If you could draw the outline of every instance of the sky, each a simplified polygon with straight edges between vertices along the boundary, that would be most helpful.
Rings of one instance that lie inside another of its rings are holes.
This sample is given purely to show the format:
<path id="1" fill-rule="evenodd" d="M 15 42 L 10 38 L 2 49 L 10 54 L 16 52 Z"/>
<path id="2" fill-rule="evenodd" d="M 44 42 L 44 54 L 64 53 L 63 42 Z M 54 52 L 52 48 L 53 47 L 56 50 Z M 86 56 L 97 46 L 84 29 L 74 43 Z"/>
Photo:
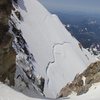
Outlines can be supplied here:
<path id="1" fill-rule="evenodd" d="M 100 0 L 39 0 L 48 10 L 55 11 L 76 11 L 87 12 L 100 13 Z"/>

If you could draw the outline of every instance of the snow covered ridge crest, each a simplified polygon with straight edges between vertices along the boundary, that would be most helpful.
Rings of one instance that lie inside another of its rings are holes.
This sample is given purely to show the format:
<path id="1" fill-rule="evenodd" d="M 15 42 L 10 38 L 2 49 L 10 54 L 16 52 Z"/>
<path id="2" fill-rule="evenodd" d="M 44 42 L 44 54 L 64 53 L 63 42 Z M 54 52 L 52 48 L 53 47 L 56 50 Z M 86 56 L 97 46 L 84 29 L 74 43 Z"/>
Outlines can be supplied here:
<path id="1" fill-rule="evenodd" d="M 89 65 L 93 62 L 97 61 L 96 60 L 87 50 L 83 48 L 79 42 L 73 37 L 71 35 L 65 28 L 62 24 L 58 17 L 55 15 L 50 14 L 37 0 L 13 0 L 16 2 L 13 2 L 13 7 L 14 7 L 12 11 L 11 20 L 9 21 L 10 29 L 9 31 L 14 35 L 15 39 L 13 43 L 13 47 L 14 47 L 17 53 L 17 67 L 15 81 L 16 84 L 14 88 L 29 96 L 34 97 L 41 97 L 41 94 L 46 96 L 47 97 L 51 97 L 55 98 L 62 88 L 64 86 L 69 82 L 72 81 L 76 74 L 82 72 Z"/>

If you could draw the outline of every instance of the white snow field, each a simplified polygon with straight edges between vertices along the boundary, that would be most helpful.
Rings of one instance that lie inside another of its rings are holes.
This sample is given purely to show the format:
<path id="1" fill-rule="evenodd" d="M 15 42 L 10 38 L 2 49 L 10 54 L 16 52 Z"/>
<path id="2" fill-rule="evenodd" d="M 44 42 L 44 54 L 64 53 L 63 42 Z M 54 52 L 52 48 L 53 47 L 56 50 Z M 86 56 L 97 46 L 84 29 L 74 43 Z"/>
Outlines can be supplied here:
<path id="1" fill-rule="evenodd" d="M 18 4 L 19 6 L 15 8 L 20 12 L 23 19 L 23 21 L 18 20 L 13 11 L 12 12 L 14 17 L 12 17 L 12 21 L 13 19 L 15 23 L 16 21 L 17 28 L 21 30 L 23 34 L 23 36 L 27 43 L 31 52 L 33 55 L 35 59 L 36 63 L 34 63 L 35 67 L 35 72 L 33 72 L 37 75 L 40 75 L 45 78 L 44 95 L 45 93 L 46 97 L 50 97 L 55 98 L 59 92 L 67 83 L 68 82 L 72 81 L 76 74 L 82 72 L 90 63 L 95 61 L 96 60 L 87 50 L 82 47 L 80 47 L 80 43 L 73 37 L 71 35 L 65 28 L 64 26 L 56 15 L 53 15 L 46 10 L 37 0 L 18 0 Z"/>

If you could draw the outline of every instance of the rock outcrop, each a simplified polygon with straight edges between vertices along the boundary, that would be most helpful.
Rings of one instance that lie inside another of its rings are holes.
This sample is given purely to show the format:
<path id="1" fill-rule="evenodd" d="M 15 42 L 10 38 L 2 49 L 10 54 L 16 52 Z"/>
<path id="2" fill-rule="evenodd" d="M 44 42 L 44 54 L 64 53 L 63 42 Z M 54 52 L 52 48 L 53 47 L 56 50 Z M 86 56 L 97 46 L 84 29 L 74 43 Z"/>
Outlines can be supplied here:
<path id="1" fill-rule="evenodd" d="M 82 73 L 81 74 L 77 74 L 73 81 L 70 83 L 69 83 L 63 88 L 62 89 L 59 94 L 59 97 L 67 97 L 68 96 L 73 92 L 77 93 L 77 95 L 80 95 L 86 93 L 92 85 L 94 83 L 100 82 L 100 61 L 97 61 L 97 62 L 90 64 L 86 70 Z"/>
<path id="2" fill-rule="evenodd" d="M 13 48 L 12 46 L 13 36 L 9 33 L 9 29 L 8 20 L 9 22 L 12 7 L 12 3 L 11 0 L 0 0 L 0 81 L 5 82 L 6 79 L 10 80 L 9 81 L 9 85 L 14 85 L 14 77 L 16 69 L 16 53 Z"/>

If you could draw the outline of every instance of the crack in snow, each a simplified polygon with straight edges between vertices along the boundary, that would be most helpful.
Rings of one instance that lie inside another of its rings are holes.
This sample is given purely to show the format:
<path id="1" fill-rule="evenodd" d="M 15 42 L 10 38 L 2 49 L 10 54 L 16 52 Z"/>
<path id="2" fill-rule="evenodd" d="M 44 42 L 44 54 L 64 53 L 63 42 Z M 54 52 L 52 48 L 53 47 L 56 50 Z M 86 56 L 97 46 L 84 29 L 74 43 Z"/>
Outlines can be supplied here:
<path id="1" fill-rule="evenodd" d="M 62 45 L 67 44 L 72 42 L 64 42 L 62 43 L 55 43 L 52 47 L 52 49 L 53 61 L 49 61 L 46 68 L 46 74 L 47 74 L 49 66 L 54 63 L 55 63 L 55 58 L 54 53 L 55 47 L 59 45 Z M 49 82 L 49 77 L 47 80 L 47 86 Z"/>

